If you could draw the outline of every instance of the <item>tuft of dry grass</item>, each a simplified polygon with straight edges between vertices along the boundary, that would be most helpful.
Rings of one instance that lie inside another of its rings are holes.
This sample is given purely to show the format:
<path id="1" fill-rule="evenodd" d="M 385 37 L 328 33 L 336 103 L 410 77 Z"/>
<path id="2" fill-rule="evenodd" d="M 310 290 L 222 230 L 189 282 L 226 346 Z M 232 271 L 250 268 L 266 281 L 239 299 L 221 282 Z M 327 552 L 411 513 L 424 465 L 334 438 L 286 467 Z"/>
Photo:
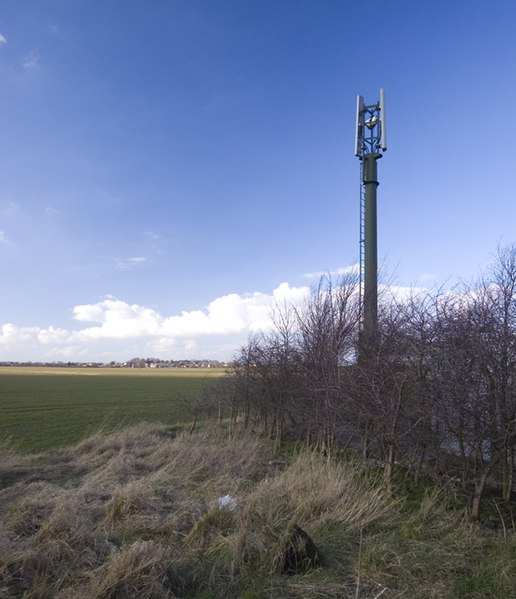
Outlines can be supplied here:
<path id="1" fill-rule="evenodd" d="M 278 517 L 277 505 L 287 520 L 293 519 L 304 524 L 320 526 L 330 522 L 342 524 L 349 532 L 356 531 L 393 511 L 398 502 L 394 500 L 377 477 L 367 476 L 358 462 L 340 463 L 314 452 L 304 452 L 296 457 L 288 467 L 276 476 L 260 482 L 254 491 L 253 498 L 263 506 L 274 507 L 274 517 Z"/>
<path id="2" fill-rule="evenodd" d="M 174 597 L 169 587 L 168 581 L 171 556 L 171 552 L 168 548 L 150 541 L 138 541 L 114 551 L 97 571 L 92 572 L 92 582 L 88 591 L 88 596 L 92 599 L 118 599 L 124 597 L 131 597 L 145 599 L 152 599 L 166 597 Z"/>

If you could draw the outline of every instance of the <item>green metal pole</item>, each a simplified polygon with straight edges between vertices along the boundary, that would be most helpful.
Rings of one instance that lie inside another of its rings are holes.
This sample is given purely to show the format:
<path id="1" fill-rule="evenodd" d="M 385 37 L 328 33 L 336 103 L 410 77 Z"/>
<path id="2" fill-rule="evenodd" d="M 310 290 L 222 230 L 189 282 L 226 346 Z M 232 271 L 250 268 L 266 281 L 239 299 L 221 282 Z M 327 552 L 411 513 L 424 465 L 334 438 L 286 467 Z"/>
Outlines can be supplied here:
<path id="1" fill-rule="evenodd" d="M 377 161 L 382 155 L 378 153 L 363 154 L 363 181 L 365 188 L 365 241 L 364 304 L 363 322 L 364 326 L 364 335 L 366 342 L 373 343 L 377 333 L 378 309 L 378 291 L 377 278 L 378 274 L 377 257 L 377 188 L 379 184 L 377 173 Z"/>

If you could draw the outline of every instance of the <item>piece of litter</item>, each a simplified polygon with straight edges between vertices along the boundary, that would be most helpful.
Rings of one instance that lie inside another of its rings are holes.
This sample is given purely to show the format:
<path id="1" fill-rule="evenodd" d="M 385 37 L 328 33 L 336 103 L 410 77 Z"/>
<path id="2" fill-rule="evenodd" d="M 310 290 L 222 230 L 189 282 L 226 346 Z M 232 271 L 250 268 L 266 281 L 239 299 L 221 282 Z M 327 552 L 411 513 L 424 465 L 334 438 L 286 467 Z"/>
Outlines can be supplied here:
<path id="1" fill-rule="evenodd" d="M 219 497 L 217 502 L 220 509 L 224 509 L 235 510 L 237 506 L 237 502 L 235 498 L 234 498 L 229 495 L 227 495 Z"/>

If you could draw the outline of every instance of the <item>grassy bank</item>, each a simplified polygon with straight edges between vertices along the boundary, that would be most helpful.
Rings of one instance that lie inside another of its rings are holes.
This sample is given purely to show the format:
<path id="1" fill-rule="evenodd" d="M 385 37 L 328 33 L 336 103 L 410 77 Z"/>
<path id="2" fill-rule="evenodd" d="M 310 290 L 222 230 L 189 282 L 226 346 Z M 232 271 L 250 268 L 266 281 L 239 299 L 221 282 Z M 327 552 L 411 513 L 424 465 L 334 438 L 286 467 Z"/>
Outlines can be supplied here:
<path id="1" fill-rule="evenodd" d="M 216 432 L 172 437 L 164 427 L 140 424 L 107 436 L 95 436 L 76 445 L 32 458 L 3 448 L 0 458 L 0 597 L 113 599 L 118 598 L 314 598 L 476 598 L 512 596 L 516 583 L 516 538 L 513 523 L 500 521 L 496 530 L 467 524 L 452 490 L 431 485 L 410 497 L 398 488 L 394 495 L 383 486 L 378 469 L 366 469 L 353 458 L 329 459 L 305 450 L 288 457 L 272 455 L 269 445 L 253 437 L 226 438 Z M 320 560 L 315 567 L 288 569 L 285 560 L 289 536 L 299 526 L 315 543 Z M 235 502 L 221 508 L 219 498 L 228 494 Z"/>
<path id="2" fill-rule="evenodd" d="M 106 429 L 135 422 L 142 419 L 171 423 L 183 422 L 191 418 L 187 404 L 199 399 L 206 380 L 222 376 L 223 371 L 215 369 L 161 369 L 53 368 L 7 367 L 0 370 L 0 439 L 8 438 L 18 448 L 30 451 L 45 450 L 59 446 L 74 443 L 102 427 Z"/>

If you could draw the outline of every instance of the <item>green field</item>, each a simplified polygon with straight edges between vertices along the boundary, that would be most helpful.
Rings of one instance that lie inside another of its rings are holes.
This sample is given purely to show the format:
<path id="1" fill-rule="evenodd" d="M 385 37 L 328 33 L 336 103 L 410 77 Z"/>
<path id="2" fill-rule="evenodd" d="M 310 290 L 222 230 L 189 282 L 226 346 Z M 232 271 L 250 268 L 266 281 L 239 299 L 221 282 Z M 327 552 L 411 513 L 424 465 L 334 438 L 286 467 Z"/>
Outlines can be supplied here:
<path id="1" fill-rule="evenodd" d="M 0 441 L 8 440 L 15 447 L 28 451 L 40 451 L 76 442 L 101 428 L 109 429 L 141 420 L 160 421 L 169 424 L 177 424 L 191 419 L 187 404 L 201 396 L 203 387 L 208 380 L 222 375 L 224 371 L 217 369 L 158 369 L 56 368 L 3 367 L 0 370 Z"/>

